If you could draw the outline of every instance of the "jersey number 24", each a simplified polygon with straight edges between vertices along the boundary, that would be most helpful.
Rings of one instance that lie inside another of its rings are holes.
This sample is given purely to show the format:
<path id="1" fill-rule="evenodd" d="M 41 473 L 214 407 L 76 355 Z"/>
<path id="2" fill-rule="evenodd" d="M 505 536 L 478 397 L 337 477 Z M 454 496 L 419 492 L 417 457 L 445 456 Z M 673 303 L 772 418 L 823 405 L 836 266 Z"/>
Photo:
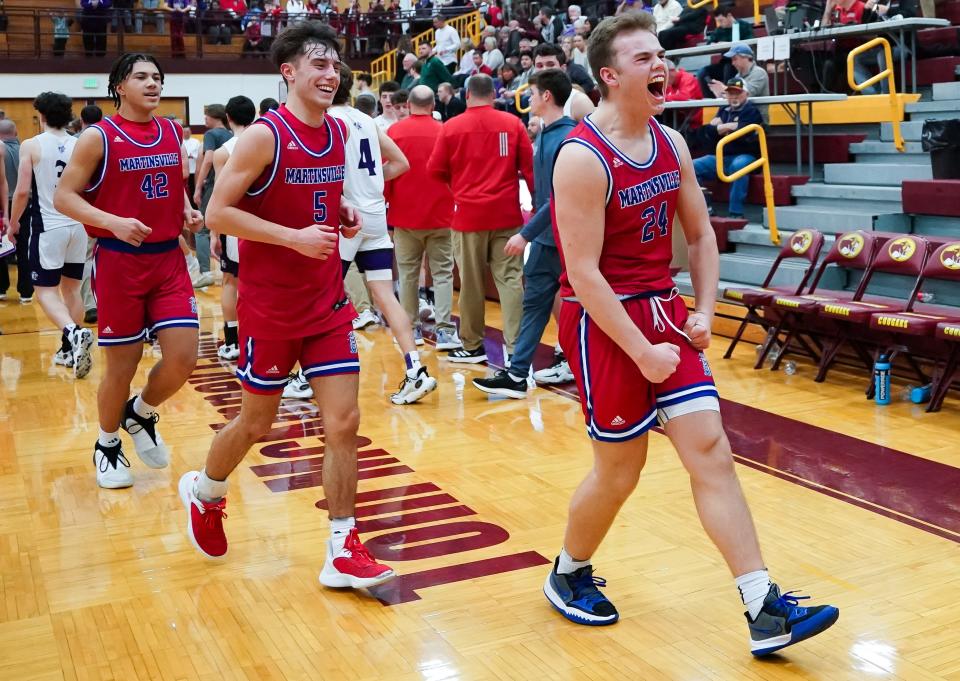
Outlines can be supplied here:
<path id="1" fill-rule="evenodd" d="M 657 236 L 664 237 L 668 235 L 669 222 L 667 212 L 667 202 L 661 202 L 658 207 L 650 206 L 644 209 L 641 215 L 644 221 L 642 232 L 641 242 L 646 243 L 652 240 Z"/>

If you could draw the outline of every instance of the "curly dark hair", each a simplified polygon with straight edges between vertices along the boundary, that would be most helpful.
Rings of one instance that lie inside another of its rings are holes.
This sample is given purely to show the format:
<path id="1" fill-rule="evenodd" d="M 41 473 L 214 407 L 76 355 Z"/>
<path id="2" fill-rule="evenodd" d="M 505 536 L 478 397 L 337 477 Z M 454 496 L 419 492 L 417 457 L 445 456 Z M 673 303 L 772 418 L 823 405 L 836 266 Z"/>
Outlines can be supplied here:
<path id="1" fill-rule="evenodd" d="M 48 125 L 54 128 L 63 129 L 73 120 L 72 103 L 71 98 L 61 93 L 51 92 L 43 92 L 34 99 L 33 106 L 43 117 Z"/>

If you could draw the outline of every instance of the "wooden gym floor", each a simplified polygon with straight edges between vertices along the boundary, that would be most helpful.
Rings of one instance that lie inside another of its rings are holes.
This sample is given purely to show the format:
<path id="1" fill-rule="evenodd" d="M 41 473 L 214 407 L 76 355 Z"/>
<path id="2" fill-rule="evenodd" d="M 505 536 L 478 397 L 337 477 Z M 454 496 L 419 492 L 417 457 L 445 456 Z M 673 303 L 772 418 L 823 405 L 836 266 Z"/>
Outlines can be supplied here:
<path id="1" fill-rule="evenodd" d="M 60 339 L 35 304 L 0 303 L 0 678 L 1 679 L 211 679 L 443 680 L 448 679 L 960 679 L 960 451 L 960 402 L 952 394 L 939 415 L 900 401 L 882 409 L 862 399 L 860 375 L 835 371 L 824 385 L 811 382 L 812 366 L 801 362 L 796 376 L 752 370 L 753 346 L 746 343 L 730 362 L 719 359 L 727 340 L 719 337 L 708 353 L 724 400 L 724 416 L 772 575 L 786 589 L 799 589 L 842 608 L 839 622 L 825 634 L 764 661 L 751 659 L 741 605 L 729 574 L 697 523 L 686 476 L 664 435 L 652 433 L 647 470 L 594 562 L 623 618 L 612 628 L 577 627 L 553 612 L 540 592 L 544 576 L 561 542 L 568 499 L 592 461 L 578 403 L 563 391 L 536 390 L 524 401 L 489 399 L 469 384 L 487 369 L 446 363 L 428 345 L 424 355 L 440 389 L 417 406 L 395 407 L 386 398 L 401 378 L 401 361 L 386 329 L 358 334 L 362 357 L 360 527 L 367 544 L 403 576 L 374 595 L 324 590 L 317 582 L 328 529 L 319 474 L 323 434 L 311 404 L 286 402 L 271 435 L 254 448 L 232 477 L 226 526 L 232 549 L 223 562 L 206 561 L 189 545 L 175 483 L 183 471 L 201 466 L 214 430 L 227 421 L 238 403 L 238 385 L 214 354 L 219 325 L 219 288 L 198 294 L 203 317 L 201 359 L 192 381 L 161 409 L 161 430 L 173 453 L 169 470 L 147 470 L 130 451 L 136 483 L 132 490 L 100 490 L 95 483 L 90 453 L 96 434 L 97 364 L 87 380 L 75 381 L 51 360 Z M 498 309 L 490 304 L 488 349 L 499 355 Z M 461 398 L 454 387 L 457 372 L 467 381 Z M 152 352 L 148 347 L 139 382 L 141 386 Z"/>

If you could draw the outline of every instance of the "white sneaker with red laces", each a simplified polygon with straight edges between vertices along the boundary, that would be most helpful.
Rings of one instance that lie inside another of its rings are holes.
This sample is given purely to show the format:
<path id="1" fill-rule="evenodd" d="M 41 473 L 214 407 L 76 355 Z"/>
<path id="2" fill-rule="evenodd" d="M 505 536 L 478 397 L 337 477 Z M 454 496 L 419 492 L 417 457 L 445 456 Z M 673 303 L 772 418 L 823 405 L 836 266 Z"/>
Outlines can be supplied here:
<path id="1" fill-rule="evenodd" d="M 195 485 L 200 473 L 196 471 L 191 471 L 181 476 L 178 487 L 180 497 L 187 511 L 187 535 L 194 547 L 208 558 L 219 558 L 225 555 L 228 547 L 223 527 L 223 520 L 227 515 L 224 510 L 226 505 L 225 497 L 216 502 L 205 502 L 196 496 Z"/>
<path id="2" fill-rule="evenodd" d="M 358 532 L 355 527 L 348 535 L 343 548 L 339 553 L 333 554 L 331 540 L 327 544 L 327 553 L 325 563 L 318 579 L 324 586 L 338 588 L 348 587 L 353 588 L 366 588 L 381 584 L 394 578 L 396 574 L 391 568 L 376 561 L 359 539 Z"/>

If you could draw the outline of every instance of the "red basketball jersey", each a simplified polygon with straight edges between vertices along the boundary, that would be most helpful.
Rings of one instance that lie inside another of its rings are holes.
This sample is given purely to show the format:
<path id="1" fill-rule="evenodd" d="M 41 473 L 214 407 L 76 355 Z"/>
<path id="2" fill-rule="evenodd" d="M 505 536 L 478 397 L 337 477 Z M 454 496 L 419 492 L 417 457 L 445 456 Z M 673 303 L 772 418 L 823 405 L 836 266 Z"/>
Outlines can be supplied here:
<path id="1" fill-rule="evenodd" d="M 88 201 L 94 206 L 113 215 L 136 218 L 153 230 L 145 242 L 161 242 L 179 238 L 184 221 L 184 185 L 181 154 L 182 130 L 179 125 L 169 119 L 156 117 L 147 123 L 132 122 L 114 114 L 91 127 L 99 132 L 103 138 L 104 154 L 99 171 L 86 191 Z M 115 238 L 112 232 L 86 224 L 86 230 L 90 236 L 100 238 Z"/>
<path id="2" fill-rule="evenodd" d="M 668 134 L 654 118 L 648 123 L 653 146 L 650 157 L 643 163 L 631 159 L 614 145 L 587 116 L 570 134 L 562 145 L 579 144 L 591 150 L 603 164 L 608 180 L 605 216 L 604 239 L 599 265 L 600 270 L 616 294 L 628 295 L 672 288 L 673 284 L 669 270 L 672 254 L 671 232 L 680 186 L 680 165 L 679 154 Z M 568 297 L 575 295 L 567 277 L 565 263 L 561 278 L 561 295 Z M 552 208 L 556 241 L 563 261 L 561 241 L 556 229 L 555 203 Z"/>
<path id="3" fill-rule="evenodd" d="M 240 324 L 248 336 L 266 339 L 300 338 L 319 334 L 350 321 L 354 315 L 344 290 L 340 260 L 336 246 L 326 260 L 311 258 L 286 247 L 240 239 L 240 258 L 243 268 L 239 281 L 238 311 Z M 320 128 L 310 127 L 296 118 L 285 106 L 269 112 L 253 124 L 270 128 L 275 140 L 274 161 L 253 184 L 237 206 L 265 220 L 296 229 L 322 223 L 339 229 L 339 211 L 345 171 L 345 131 L 340 121 L 326 114 Z"/>

